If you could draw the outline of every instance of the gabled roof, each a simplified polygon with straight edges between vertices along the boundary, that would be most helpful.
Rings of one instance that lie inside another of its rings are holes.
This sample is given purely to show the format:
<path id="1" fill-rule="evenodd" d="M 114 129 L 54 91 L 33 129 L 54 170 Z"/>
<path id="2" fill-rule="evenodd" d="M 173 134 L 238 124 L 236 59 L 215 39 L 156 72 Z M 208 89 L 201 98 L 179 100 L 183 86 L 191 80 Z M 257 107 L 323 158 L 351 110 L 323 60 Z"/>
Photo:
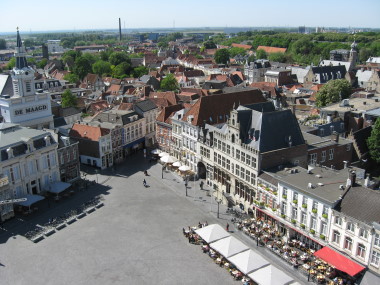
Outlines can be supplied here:
<path id="1" fill-rule="evenodd" d="M 232 45 L 230 46 L 235 47 L 242 48 L 246 50 L 248 50 L 252 48 L 252 45 L 246 45 L 242 44 L 232 43 Z"/>
<path id="2" fill-rule="evenodd" d="M 169 105 L 175 105 L 177 104 L 177 100 L 175 92 L 171 91 L 167 91 L 165 92 L 150 92 L 149 94 L 149 98 L 153 99 L 154 98 L 162 98 L 166 100 L 171 104 Z"/>
<path id="3" fill-rule="evenodd" d="M 190 109 L 182 119 L 186 122 L 189 116 L 193 116 L 192 125 L 198 126 L 202 126 L 204 122 L 205 122 L 211 125 L 226 122 L 229 115 L 234 106 L 238 106 L 240 104 L 249 104 L 262 102 L 266 101 L 262 94 L 260 90 L 256 89 L 249 89 L 251 90 L 240 91 L 209 96 L 200 97 L 200 98 Z"/>
<path id="4" fill-rule="evenodd" d="M 69 136 L 72 138 L 78 138 L 87 139 L 93 141 L 98 141 L 101 137 L 110 133 L 110 130 L 98 127 L 81 124 L 74 124 L 71 130 L 70 131 Z"/>
<path id="5" fill-rule="evenodd" d="M 156 109 L 157 107 L 154 103 L 154 102 L 148 99 L 135 103 L 134 107 L 142 111 L 143 112 L 147 112 L 151 110 Z"/>
<path id="6" fill-rule="evenodd" d="M 160 122 L 164 122 L 170 124 L 171 124 L 171 116 L 176 112 L 184 108 L 179 104 L 171 106 L 165 107 L 164 107 L 160 113 L 158 115 L 156 121 Z"/>
<path id="7" fill-rule="evenodd" d="M 270 54 L 271 53 L 276 53 L 280 52 L 281 53 L 285 53 L 287 49 L 285 48 L 274 47 L 264 46 L 259 46 L 258 45 L 257 50 L 264 50 L 265 52 Z"/>

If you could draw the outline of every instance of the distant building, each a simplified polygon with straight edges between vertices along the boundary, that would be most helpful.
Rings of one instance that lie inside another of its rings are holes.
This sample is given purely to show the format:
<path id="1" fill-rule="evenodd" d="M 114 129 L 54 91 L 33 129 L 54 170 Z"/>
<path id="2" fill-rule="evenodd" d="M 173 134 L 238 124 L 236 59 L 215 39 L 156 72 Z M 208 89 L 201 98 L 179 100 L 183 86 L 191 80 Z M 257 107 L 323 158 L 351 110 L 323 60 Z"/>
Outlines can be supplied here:
<path id="1" fill-rule="evenodd" d="M 59 40 L 48 40 L 47 42 L 48 52 L 51 53 L 63 53 L 64 51 L 62 46 L 60 45 L 61 41 Z"/>
<path id="2" fill-rule="evenodd" d="M 65 136 L 59 136 L 59 144 L 57 152 L 59 161 L 60 175 L 61 181 L 66 182 L 72 182 L 80 179 L 80 172 L 79 149 L 79 145 L 78 141 L 75 141 Z"/>
<path id="3" fill-rule="evenodd" d="M 298 33 L 303 34 L 307 33 L 306 32 L 306 30 L 305 26 L 299 26 L 298 29 Z"/>

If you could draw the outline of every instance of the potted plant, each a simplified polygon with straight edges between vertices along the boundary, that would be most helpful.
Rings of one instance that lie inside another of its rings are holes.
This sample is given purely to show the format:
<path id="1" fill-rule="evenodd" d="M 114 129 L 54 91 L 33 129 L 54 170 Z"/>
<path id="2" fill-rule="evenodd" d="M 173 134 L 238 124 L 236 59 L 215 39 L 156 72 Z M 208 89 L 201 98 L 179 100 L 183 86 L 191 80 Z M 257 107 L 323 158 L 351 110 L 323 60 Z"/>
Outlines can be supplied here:
<path id="1" fill-rule="evenodd" d="M 302 208 L 306 208 L 305 209 L 307 208 L 307 204 L 302 204 Z"/>
<path id="2" fill-rule="evenodd" d="M 328 218 L 328 215 L 324 213 L 323 215 L 322 213 L 322 217 L 326 219 Z"/>
<path id="3" fill-rule="evenodd" d="M 268 187 L 266 187 L 265 190 L 269 192 L 271 189 Z"/>
<path id="4" fill-rule="evenodd" d="M 285 214 L 281 214 L 281 218 L 285 219 L 286 215 Z"/>
<path id="5" fill-rule="evenodd" d="M 283 199 L 287 199 L 287 195 L 283 194 L 282 197 Z"/>
<path id="6" fill-rule="evenodd" d="M 325 240 L 325 235 L 321 234 L 320 235 L 319 237 L 323 240 Z"/>
<path id="7" fill-rule="evenodd" d="M 303 224 L 300 225 L 302 229 L 305 229 L 305 225 Z"/>
<path id="8" fill-rule="evenodd" d="M 313 208 L 312 211 L 312 213 L 316 214 L 318 211 L 317 209 Z"/>
<path id="9" fill-rule="evenodd" d="M 296 224 L 296 220 L 294 219 L 292 219 L 291 222 L 292 224 Z"/>
<path id="10" fill-rule="evenodd" d="M 298 202 L 295 198 L 293 201 L 294 204 L 298 204 Z"/>
<path id="11" fill-rule="evenodd" d="M 267 204 L 263 205 L 267 208 L 269 207 L 269 204 Z"/>
<path id="12" fill-rule="evenodd" d="M 311 229 L 310 232 L 311 234 L 315 234 L 315 230 L 313 229 Z"/>
<path id="13" fill-rule="evenodd" d="M 273 194 L 276 195 L 279 193 L 276 191 L 274 191 Z"/>
<path id="14" fill-rule="evenodd" d="M 276 208 L 272 208 L 272 211 L 275 212 L 278 210 Z"/>

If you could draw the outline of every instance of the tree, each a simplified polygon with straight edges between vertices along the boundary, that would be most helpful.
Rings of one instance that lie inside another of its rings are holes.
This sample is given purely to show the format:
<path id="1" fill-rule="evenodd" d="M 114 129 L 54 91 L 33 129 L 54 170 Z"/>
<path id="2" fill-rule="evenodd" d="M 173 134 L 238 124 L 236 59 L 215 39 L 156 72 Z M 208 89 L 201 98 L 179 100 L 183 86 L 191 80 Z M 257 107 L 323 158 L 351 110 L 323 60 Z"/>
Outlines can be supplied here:
<path id="1" fill-rule="evenodd" d="M 347 80 L 343 79 L 338 79 L 336 80 L 331 80 L 327 83 L 321 87 L 316 96 L 316 103 L 317 107 L 323 107 L 329 104 L 335 103 L 340 101 L 340 100 L 348 98 L 351 94 L 352 93 L 352 89 L 351 85 Z"/>
<path id="2" fill-rule="evenodd" d="M 256 61 L 255 60 L 255 54 L 254 56 L 253 54 L 249 56 L 247 60 L 248 62 L 248 63 Z"/>
<path id="3" fill-rule="evenodd" d="M 92 67 L 91 62 L 88 58 L 81 56 L 75 60 L 75 66 L 74 64 L 73 72 L 82 80 L 87 74 L 92 72 Z"/>
<path id="4" fill-rule="evenodd" d="M 113 77 L 121 79 L 126 77 L 130 74 L 132 67 L 131 69 L 131 64 L 130 64 L 126 62 L 123 62 L 118 65 L 113 67 L 112 70 L 112 75 Z"/>
<path id="5" fill-rule="evenodd" d="M 203 43 L 203 47 L 206 49 L 215 49 L 216 47 L 216 45 L 213 41 L 209 40 Z"/>
<path id="6" fill-rule="evenodd" d="M 5 39 L 0 39 L 0 50 L 5 49 L 6 49 L 6 43 Z"/>
<path id="7" fill-rule="evenodd" d="M 215 53 L 214 58 L 216 62 L 216 63 L 221 64 L 227 64 L 229 62 L 230 56 L 229 51 L 226 49 L 218 49 Z"/>
<path id="8" fill-rule="evenodd" d="M 375 123 L 372 127 L 371 135 L 370 136 L 367 140 L 367 143 L 369 150 L 370 155 L 372 159 L 378 163 L 380 163 L 380 120 L 378 117 Z"/>
<path id="9" fill-rule="evenodd" d="M 238 55 L 244 55 L 246 54 L 246 50 L 244 48 L 238 47 L 233 47 L 229 49 L 229 54 L 231 58 L 232 58 Z"/>
<path id="10" fill-rule="evenodd" d="M 364 62 L 364 63 L 368 60 L 371 55 L 371 49 L 367 48 L 361 48 L 359 52 L 359 60 L 360 62 Z"/>
<path id="11" fill-rule="evenodd" d="M 279 62 L 283 63 L 286 62 L 286 58 L 285 54 L 280 52 L 275 52 L 277 53 L 271 53 L 268 57 L 268 58 L 270 61 Z"/>
<path id="12" fill-rule="evenodd" d="M 148 74 L 149 70 L 147 67 L 143 66 L 139 66 L 135 68 L 134 69 L 132 73 L 133 77 L 135 78 L 139 78 L 144 75 Z"/>
<path id="13" fill-rule="evenodd" d="M 6 68 L 9 70 L 13 69 L 14 68 L 16 64 L 16 60 L 15 57 L 12 57 L 9 61 Z"/>
<path id="14" fill-rule="evenodd" d="M 46 65 L 48 61 L 46 58 L 43 58 L 42 60 L 37 63 L 37 67 L 43 69 Z"/>
<path id="15" fill-rule="evenodd" d="M 267 59 L 267 54 L 264 50 L 260 49 L 256 51 L 256 58 L 259 59 Z"/>
<path id="16" fill-rule="evenodd" d="M 78 76 L 76 74 L 72 73 L 68 73 L 64 76 L 64 80 L 66 80 L 70 83 L 78 83 L 76 82 L 80 81 Z"/>
<path id="17" fill-rule="evenodd" d="M 77 99 L 75 95 L 68 89 L 66 89 L 63 93 L 61 97 L 62 99 L 61 104 L 63 108 L 70 107 L 75 107 L 77 104 Z"/>
<path id="18" fill-rule="evenodd" d="M 170 73 L 161 81 L 160 88 L 165 91 L 174 91 L 179 89 L 179 86 L 177 81 L 173 74 Z"/>
<path id="19" fill-rule="evenodd" d="M 113 52 L 109 57 L 109 61 L 111 64 L 112 65 L 116 66 L 124 62 L 131 64 L 129 63 L 131 63 L 130 58 L 129 58 L 127 53 L 123 52 Z"/>
<path id="20" fill-rule="evenodd" d="M 99 75 L 100 76 L 104 74 L 108 75 L 109 74 L 111 73 L 111 64 L 108 62 L 102 60 L 98 60 L 92 65 L 92 69 L 94 73 Z"/>

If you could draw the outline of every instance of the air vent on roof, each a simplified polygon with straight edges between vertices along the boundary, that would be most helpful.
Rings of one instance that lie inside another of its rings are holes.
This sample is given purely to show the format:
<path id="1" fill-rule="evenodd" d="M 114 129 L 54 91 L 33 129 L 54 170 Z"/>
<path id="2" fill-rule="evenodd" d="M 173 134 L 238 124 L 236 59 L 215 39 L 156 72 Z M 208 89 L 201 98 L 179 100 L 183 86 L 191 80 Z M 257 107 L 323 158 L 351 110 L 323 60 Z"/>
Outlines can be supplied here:
<path id="1" fill-rule="evenodd" d="M 315 187 L 312 183 L 308 183 L 308 188 L 310 189 L 314 189 Z"/>
<path id="2" fill-rule="evenodd" d="M 318 186 L 324 186 L 324 184 L 322 183 L 317 183 Z"/>
<path id="3" fill-rule="evenodd" d="M 317 178 L 321 178 L 323 177 L 319 174 L 315 175 Z"/>

